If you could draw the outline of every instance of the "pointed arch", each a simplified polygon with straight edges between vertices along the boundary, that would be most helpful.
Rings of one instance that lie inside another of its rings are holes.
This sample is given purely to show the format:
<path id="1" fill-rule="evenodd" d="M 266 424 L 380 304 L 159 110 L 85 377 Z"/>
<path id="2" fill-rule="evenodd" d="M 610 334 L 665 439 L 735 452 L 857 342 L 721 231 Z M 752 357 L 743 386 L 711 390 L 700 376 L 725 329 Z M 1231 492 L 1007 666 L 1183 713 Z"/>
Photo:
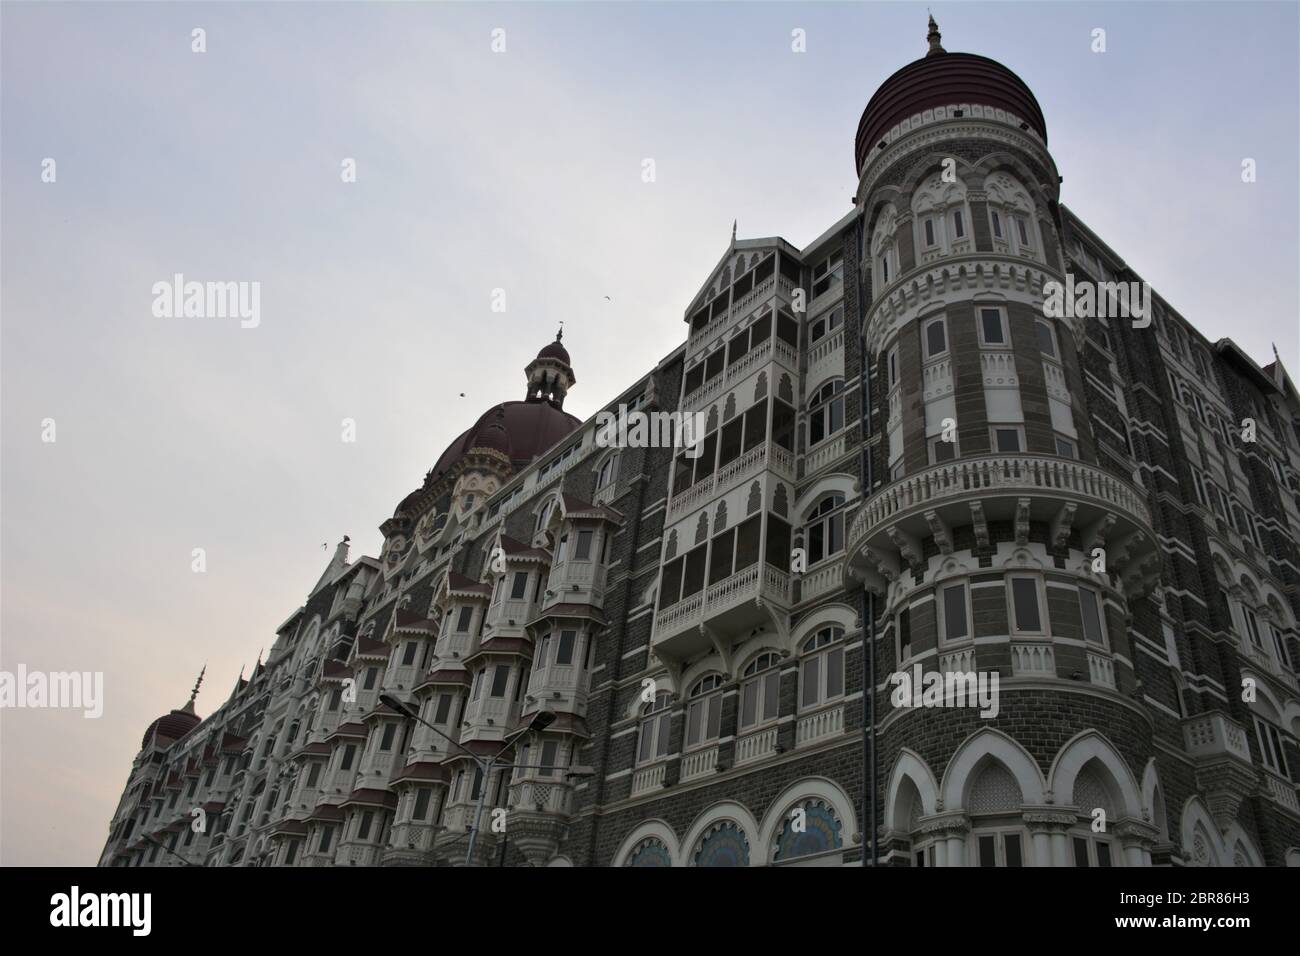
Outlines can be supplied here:
<path id="1" fill-rule="evenodd" d="M 922 758 L 911 750 L 904 748 L 900 752 L 890 776 L 884 812 L 884 824 L 886 828 L 899 832 L 910 832 L 913 812 L 918 816 L 929 816 L 938 812 L 940 790 L 932 771 Z M 903 798 L 912 796 L 903 786 L 909 780 L 920 802 L 920 807 L 905 807 Z"/>
<path id="2" fill-rule="evenodd" d="M 837 783 L 827 777 L 810 777 L 787 786 L 770 804 L 758 832 L 762 863 L 772 862 L 778 848 L 783 826 L 790 817 L 792 810 L 810 800 L 824 802 L 840 825 L 838 833 L 841 840 L 840 849 L 846 849 L 860 841 L 853 801 Z"/>
<path id="3" fill-rule="evenodd" d="M 1056 803 L 1066 805 L 1072 803 L 1076 781 L 1082 769 L 1090 764 L 1103 769 L 1097 772 L 1114 797 L 1118 797 L 1125 814 L 1136 819 L 1142 819 L 1143 802 L 1137 782 L 1131 770 L 1111 742 L 1095 729 L 1080 733 L 1065 744 L 1058 753 L 1049 772 L 1048 788 Z"/>
<path id="4" fill-rule="evenodd" d="M 945 809 L 957 809 L 965 806 L 967 785 L 975 779 L 977 770 L 989 759 L 1000 762 L 1017 781 L 1025 803 L 1031 805 L 1043 805 L 1045 787 L 1042 775 L 1034 761 L 1021 745 L 1003 732 L 990 728 L 985 728 L 970 735 L 956 751 L 945 769 L 941 790 Z"/>

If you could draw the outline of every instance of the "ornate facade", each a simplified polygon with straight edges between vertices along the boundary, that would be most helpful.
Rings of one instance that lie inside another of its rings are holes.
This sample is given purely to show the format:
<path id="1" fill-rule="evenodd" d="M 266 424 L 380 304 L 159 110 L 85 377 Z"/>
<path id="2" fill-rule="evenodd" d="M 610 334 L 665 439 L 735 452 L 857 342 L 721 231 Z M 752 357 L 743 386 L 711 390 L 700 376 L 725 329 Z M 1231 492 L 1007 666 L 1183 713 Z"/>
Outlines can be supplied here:
<path id="1" fill-rule="evenodd" d="M 1142 280 L 1063 204 L 1043 114 L 1028 87 L 1002 64 L 944 49 L 932 20 L 928 54 L 889 77 L 869 102 L 855 138 L 856 205 L 803 250 L 778 238 L 733 240 L 685 312 L 686 341 L 605 409 L 700 414 L 704 426 L 698 447 L 604 447 L 596 427 L 562 411 L 577 376 L 559 336 L 527 366 L 527 399 L 495 406 L 459 437 L 384 524 L 382 553 L 349 562 L 346 538 L 301 607 L 280 626 L 271 654 L 203 721 L 190 703 L 150 725 L 111 825 L 102 865 L 446 865 L 464 862 L 480 796 L 486 806 L 471 859 L 477 864 L 681 866 L 857 864 L 874 844 L 879 865 L 1281 865 L 1300 861 L 1298 632 L 1300 584 L 1300 398 L 1279 360 L 1261 367 L 1229 340 L 1209 342 L 1156 294 L 1147 315 L 1057 316 L 1045 304 L 1055 289 Z M 998 708 L 894 706 L 895 673 L 997 675 Z M 483 776 L 482 760 L 498 755 L 515 765 Z"/>

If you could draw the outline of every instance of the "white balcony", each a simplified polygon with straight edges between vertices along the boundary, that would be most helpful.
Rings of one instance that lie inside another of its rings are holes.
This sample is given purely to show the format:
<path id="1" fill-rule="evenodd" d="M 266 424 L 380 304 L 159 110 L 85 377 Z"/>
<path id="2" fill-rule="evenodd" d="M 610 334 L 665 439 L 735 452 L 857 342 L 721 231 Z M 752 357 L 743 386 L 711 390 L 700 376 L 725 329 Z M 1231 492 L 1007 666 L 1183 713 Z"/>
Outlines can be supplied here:
<path id="1" fill-rule="evenodd" d="M 1012 641 L 1011 647 L 1012 675 L 1019 677 L 1056 677 L 1056 671 L 1053 646 L 1050 642 L 1024 642 Z"/>
<path id="2" fill-rule="evenodd" d="M 844 703 L 838 703 L 833 706 L 799 717 L 796 729 L 796 746 L 803 746 L 823 739 L 841 734 L 844 729 Z"/>
<path id="3" fill-rule="evenodd" d="M 774 725 L 753 733 L 738 738 L 735 753 L 735 764 L 739 765 L 760 760 L 775 753 L 777 741 L 778 728 Z"/>
<path id="4" fill-rule="evenodd" d="M 551 779 L 537 777 L 510 785 L 510 805 L 524 812 L 545 813 L 567 816 L 572 812 L 573 796 L 573 788 L 571 784 L 559 778 Z"/>
<path id="5" fill-rule="evenodd" d="M 928 468 L 887 485 L 861 505 L 848 529 L 845 568 L 879 593 L 907 566 L 923 568 L 922 541 L 933 536 L 941 552 L 952 551 L 951 528 L 974 527 L 976 539 L 987 540 L 989 522 L 1012 521 L 1018 543 L 1026 544 L 1030 522 L 1048 523 L 1054 546 L 1063 546 L 1077 531 L 1084 553 L 1096 546 L 1106 547 L 1108 568 L 1119 573 L 1125 588 L 1135 595 L 1146 593 L 1159 576 L 1159 556 L 1147 506 L 1138 488 L 1099 467 L 1071 459 L 1022 455 L 996 455 L 965 458 Z"/>
<path id="6" fill-rule="evenodd" d="M 728 633 L 738 633 L 742 630 L 770 620 L 760 601 L 765 601 L 785 612 L 790 606 L 790 577 L 785 571 L 760 561 L 657 612 L 652 644 L 657 653 L 665 653 L 673 657 L 688 656 L 707 648 L 708 640 L 700 632 L 700 625 L 707 625 Z"/>
<path id="7" fill-rule="evenodd" d="M 661 762 L 637 769 L 633 775 L 631 790 L 633 796 L 643 794 L 648 792 L 661 790 L 664 785 L 666 774 L 666 763 Z"/>
<path id="8" fill-rule="evenodd" d="M 1244 729 L 1225 714 L 1216 711 L 1187 718 L 1183 721 L 1185 749 L 1193 759 L 1215 759 L 1229 756 L 1250 765 L 1251 757 Z"/>
<path id="9" fill-rule="evenodd" d="M 715 744 L 712 746 L 685 754 L 682 759 L 680 775 L 681 782 L 716 773 L 719 746 Z"/>
<path id="10" fill-rule="evenodd" d="M 527 691 L 528 696 L 542 709 L 560 709 L 583 713 L 588 699 L 587 676 L 577 664 L 551 665 L 532 671 Z"/>

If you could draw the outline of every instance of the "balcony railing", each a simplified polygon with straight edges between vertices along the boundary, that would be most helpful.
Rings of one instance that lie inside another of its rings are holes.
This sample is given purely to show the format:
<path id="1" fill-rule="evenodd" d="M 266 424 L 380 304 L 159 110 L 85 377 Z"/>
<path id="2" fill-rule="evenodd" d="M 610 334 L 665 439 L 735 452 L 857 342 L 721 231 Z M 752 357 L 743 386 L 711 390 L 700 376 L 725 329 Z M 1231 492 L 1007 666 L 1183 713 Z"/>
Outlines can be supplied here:
<path id="1" fill-rule="evenodd" d="M 772 726 L 741 737 L 737 740 L 735 761 L 737 765 L 759 760 L 776 752 L 778 727 Z"/>
<path id="2" fill-rule="evenodd" d="M 1185 719 L 1183 723 L 1185 747 L 1189 755 L 1195 759 L 1213 758 L 1227 756 L 1234 757 L 1246 763 L 1252 763 L 1245 732 L 1241 726 L 1221 712 L 1210 712 Z"/>
<path id="3" fill-rule="evenodd" d="M 842 733 L 844 728 L 844 705 L 840 703 L 831 707 L 799 718 L 796 728 L 796 746 L 801 746 Z"/>
<path id="4" fill-rule="evenodd" d="M 867 500 L 853 520 L 848 536 L 850 550 L 882 524 L 911 511 L 924 508 L 930 509 L 942 502 L 987 492 L 1004 492 L 1008 495 L 1035 492 L 1084 497 L 1123 511 L 1146 527 L 1151 526 L 1148 507 L 1131 484 L 1092 465 L 1068 459 L 1021 456 L 990 456 L 966 459 L 935 466 L 891 484 Z"/>
<path id="5" fill-rule="evenodd" d="M 1273 800 L 1294 813 L 1300 814 L 1300 801 L 1297 797 L 1296 789 L 1294 784 L 1276 774 L 1272 770 L 1264 769 L 1263 774 L 1264 789 Z"/>
<path id="6" fill-rule="evenodd" d="M 638 769 L 633 774 L 631 791 L 633 796 L 662 789 L 666 774 L 666 763 L 660 762 L 655 764 Z"/>
<path id="7" fill-rule="evenodd" d="M 719 746 L 715 745 L 683 755 L 680 780 L 685 781 L 710 774 L 716 771 Z"/>

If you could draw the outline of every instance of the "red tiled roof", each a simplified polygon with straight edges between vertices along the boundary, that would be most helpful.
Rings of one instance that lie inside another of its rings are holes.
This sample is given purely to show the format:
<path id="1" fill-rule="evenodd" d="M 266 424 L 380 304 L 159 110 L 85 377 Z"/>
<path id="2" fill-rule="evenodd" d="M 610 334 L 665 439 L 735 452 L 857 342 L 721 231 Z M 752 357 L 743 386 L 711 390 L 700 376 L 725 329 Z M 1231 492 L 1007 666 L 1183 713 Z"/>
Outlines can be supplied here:
<path id="1" fill-rule="evenodd" d="M 454 571 L 449 571 L 447 579 L 448 592 L 460 596 L 467 596 L 488 598 L 491 594 L 491 585 L 475 581 Z"/>
<path id="2" fill-rule="evenodd" d="M 359 805 L 380 806 L 385 808 L 394 809 L 397 803 L 397 795 L 382 789 L 363 788 L 354 791 L 341 803 L 340 807 Z"/>

